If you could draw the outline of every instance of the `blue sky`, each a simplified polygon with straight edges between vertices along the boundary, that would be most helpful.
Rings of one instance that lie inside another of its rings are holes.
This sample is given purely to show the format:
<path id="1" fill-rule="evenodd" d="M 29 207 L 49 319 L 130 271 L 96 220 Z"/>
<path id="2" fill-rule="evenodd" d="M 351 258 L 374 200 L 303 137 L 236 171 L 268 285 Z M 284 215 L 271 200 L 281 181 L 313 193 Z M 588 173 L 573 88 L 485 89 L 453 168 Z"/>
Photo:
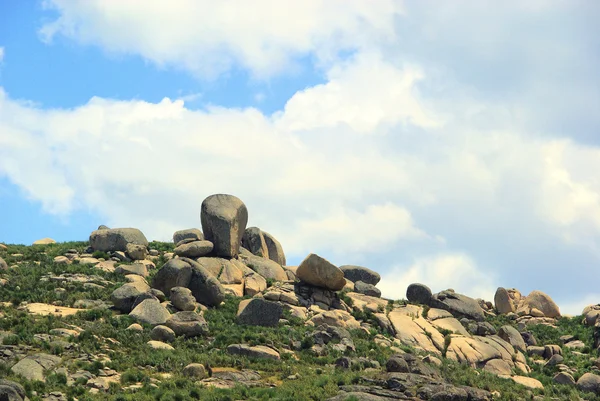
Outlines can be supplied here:
<path id="1" fill-rule="evenodd" d="M 49 0 L 0 3 L 0 242 L 28 244 L 45 236 L 61 241 L 85 239 L 99 225 L 140 227 L 150 239 L 168 240 L 176 229 L 199 226 L 200 202 L 211 193 L 233 193 L 249 207 L 251 223 L 280 238 L 292 264 L 314 251 L 338 264 L 362 264 L 381 272 L 384 295 L 401 298 L 410 282 L 423 281 L 436 291 L 449 288 L 490 299 L 497 286 L 515 287 L 526 293 L 537 288 L 550 294 L 567 312 L 578 312 L 584 304 L 600 302 L 600 292 L 585 285 L 600 263 L 600 75 L 599 4 L 587 1 L 482 1 L 432 2 L 312 0 L 299 3 L 258 0 L 245 9 L 231 2 L 192 1 L 155 2 L 141 9 L 132 2 Z"/>

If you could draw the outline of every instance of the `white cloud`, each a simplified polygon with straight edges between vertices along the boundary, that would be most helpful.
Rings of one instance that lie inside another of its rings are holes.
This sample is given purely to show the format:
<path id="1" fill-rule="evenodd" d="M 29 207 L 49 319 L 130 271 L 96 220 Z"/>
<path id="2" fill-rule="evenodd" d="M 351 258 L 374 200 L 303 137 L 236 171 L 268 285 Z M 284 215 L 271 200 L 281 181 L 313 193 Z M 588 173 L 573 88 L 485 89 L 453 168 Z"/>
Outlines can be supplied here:
<path id="1" fill-rule="evenodd" d="M 0 47 L 0 62 L 1 64 L 3 60 L 5 55 L 5 51 L 4 47 Z"/>
<path id="2" fill-rule="evenodd" d="M 494 284 L 497 278 L 481 270 L 468 255 L 461 253 L 451 253 L 419 259 L 407 266 L 396 266 L 383 274 L 381 281 L 378 285 L 382 292 L 382 296 L 392 299 L 406 299 L 406 288 L 413 283 L 423 283 L 430 287 L 434 293 L 451 288 L 458 292 L 477 298 L 481 298 L 492 301 L 497 285 Z"/>
<path id="3" fill-rule="evenodd" d="M 168 3 L 150 2 L 141 10 L 126 2 L 47 0 L 45 4 L 58 10 L 59 17 L 39 31 L 47 41 L 59 35 L 112 52 L 137 54 L 161 66 L 175 66 L 202 77 L 215 77 L 236 67 L 262 78 L 300 68 L 294 61 L 307 57 L 325 72 L 326 83 L 295 92 L 281 111 L 269 116 L 254 108 L 231 109 L 212 106 L 192 112 L 183 103 L 197 98 L 164 99 L 160 104 L 93 98 L 86 104 L 70 110 L 43 110 L 0 94 L 0 158 L 0 170 L 52 213 L 67 213 L 83 207 L 105 216 L 107 225 L 140 227 L 152 238 L 167 239 L 175 229 L 199 225 L 199 204 L 205 196 L 221 191 L 242 197 L 250 211 L 250 222 L 276 235 L 294 259 L 315 248 L 338 263 L 363 263 L 383 273 L 383 293 L 402 296 L 409 282 L 422 281 L 436 291 L 450 287 L 469 295 L 490 298 L 497 286 L 517 287 L 524 293 L 539 288 L 570 309 L 578 308 L 572 294 L 595 297 L 588 285 L 600 260 L 600 183 L 594 175 L 600 168 L 597 75 L 597 37 L 585 30 L 591 12 L 567 10 L 571 2 L 496 2 L 436 4 L 424 1 L 403 4 L 397 1 L 308 1 L 292 7 L 285 2 L 255 1 L 251 10 L 237 14 L 232 2 L 182 1 Z"/>
<path id="4" fill-rule="evenodd" d="M 254 1 L 250 7 L 241 8 L 238 2 L 230 0 L 220 1 L 201 0 L 149 1 L 141 8 L 134 3 L 93 0 L 83 2 L 70 0 L 44 0 L 45 7 L 58 11 L 59 17 L 41 27 L 40 36 L 47 41 L 60 34 L 83 44 L 98 45 L 110 52 L 137 54 L 160 65 L 174 66 L 191 71 L 200 76 L 213 77 L 228 70 L 236 64 L 250 69 L 255 76 L 266 77 L 294 67 L 294 60 L 314 54 L 322 64 L 337 59 L 339 52 L 366 49 L 373 43 L 393 38 L 395 17 L 403 11 L 401 3 L 394 0 L 383 0 L 370 4 L 359 0 L 311 0 L 295 3 L 267 0 Z"/>

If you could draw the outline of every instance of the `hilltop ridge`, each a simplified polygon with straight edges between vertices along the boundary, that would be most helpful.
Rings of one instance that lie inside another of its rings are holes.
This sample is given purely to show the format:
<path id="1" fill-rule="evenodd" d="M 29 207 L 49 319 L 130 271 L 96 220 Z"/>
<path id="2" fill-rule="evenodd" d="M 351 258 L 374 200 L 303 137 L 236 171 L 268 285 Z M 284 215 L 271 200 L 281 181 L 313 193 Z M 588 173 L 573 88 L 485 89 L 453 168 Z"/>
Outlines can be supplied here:
<path id="1" fill-rule="evenodd" d="M 188 228 L 173 233 L 173 243 L 149 241 L 139 229 L 98 227 L 85 242 L 56 243 L 47 237 L 30 246 L 0 244 L 0 400 L 243 400 L 428 400 L 439 401 L 516 400 L 600 400 L 600 361 L 597 357 L 600 305 L 589 305 L 578 317 L 564 317 L 550 296 L 537 290 L 525 296 L 516 289 L 499 287 L 493 300 L 475 299 L 450 289 L 434 293 L 424 283 L 414 283 L 406 289 L 406 300 L 384 299 L 377 286 L 382 277 L 371 267 L 331 264 L 324 255 L 310 254 L 297 266 L 288 266 L 283 246 L 275 236 L 258 227 L 248 227 L 249 212 L 242 200 L 227 194 L 211 195 L 201 203 L 200 228 Z"/>

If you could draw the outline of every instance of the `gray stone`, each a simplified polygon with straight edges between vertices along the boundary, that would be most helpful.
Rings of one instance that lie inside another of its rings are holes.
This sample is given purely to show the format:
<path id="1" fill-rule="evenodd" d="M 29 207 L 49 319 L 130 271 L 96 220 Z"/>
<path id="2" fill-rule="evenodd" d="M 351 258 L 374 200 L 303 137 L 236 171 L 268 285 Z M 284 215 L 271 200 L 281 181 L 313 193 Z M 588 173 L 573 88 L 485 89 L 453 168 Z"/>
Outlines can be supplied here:
<path id="1" fill-rule="evenodd" d="M 373 285 L 371 284 L 366 283 L 362 281 L 356 281 L 355 284 L 354 290 L 359 293 L 370 296 L 377 297 L 381 297 L 381 291 Z"/>
<path id="2" fill-rule="evenodd" d="M 143 264 L 139 263 L 135 263 L 130 265 L 120 265 L 115 268 L 115 273 L 124 275 L 133 274 L 138 275 L 144 277 L 148 277 L 148 272 L 147 267 Z"/>
<path id="3" fill-rule="evenodd" d="M 183 287 L 173 287 L 171 290 L 170 299 L 171 303 L 178 309 L 182 311 L 193 311 L 197 308 L 196 300 L 192 293 L 190 289 Z"/>
<path id="4" fill-rule="evenodd" d="M 107 252 L 112 251 L 121 251 L 125 252 L 127 249 L 127 244 L 134 244 L 148 246 L 148 242 L 145 236 L 139 229 L 133 228 L 118 228 L 116 229 L 109 229 L 97 230 L 91 233 L 89 240 L 91 246 L 94 250 Z"/>
<path id="5" fill-rule="evenodd" d="M 428 306 L 445 310 L 451 313 L 455 317 L 460 318 L 464 317 L 478 321 L 484 321 L 484 311 L 476 300 L 467 296 L 450 291 L 443 291 L 434 295 L 433 295 Z"/>
<path id="6" fill-rule="evenodd" d="M 282 266 L 271 260 L 256 256 L 246 257 L 242 255 L 241 259 L 247 267 L 251 269 L 255 272 L 262 276 L 266 279 L 271 279 L 277 281 L 287 281 L 287 275 L 284 270 Z"/>
<path id="7" fill-rule="evenodd" d="M 180 259 L 171 259 L 160 269 L 158 271 L 154 277 L 152 282 L 152 286 L 168 295 L 173 287 L 186 287 L 189 285 L 192 274 L 192 268 L 190 264 Z"/>
<path id="8" fill-rule="evenodd" d="M 170 314 L 166 308 L 157 300 L 153 299 L 145 299 L 128 314 L 137 320 L 141 322 L 153 325 L 160 325 L 165 323 L 170 316 Z"/>
<path id="9" fill-rule="evenodd" d="M 201 208 L 201 223 L 205 238 L 214 244 L 214 253 L 218 256 L 229 258 L 233 258 L 238 255 L 241 242 L 248 220 L 248 212 L 244 203 L 238 198 L 234 196 L 225 194 L 218 194 L 207 197 L 203 202 Z"/>
<path id="10" fill-rule="evenodd" d="M 579 379 L 576 384 L 578 389 L 585 392 L 592 392 L 600 395 L 600 376 L 590 373 L 584 373 Z"/>
<path id="11" fill-rule="evenodd" d="M 162 325 L 158 325 L 152 329 L 150 333 L 150 337 L 152 340 L 164 342 L 172 342 L 175 340 L 176 336 L 175 332 L 170 328 L 166 326 Z"/>
<path id="12" fill-rule="evenodd" d="M 129 258 L 133 260 L 145 260 L 148 254 L 148 250 L 146 245 L 142 245 L 129 243 L 126 246 L 126 252 Z"/>
<path id="13" fill-rule="evenodd" d="M 206 376 L 206 370 L 204 366 L 204 365 L 197 363 L 193 363 L 188 365 L 182 370 L 182 372 L 183 376 L 199 380 L 204 379 Z"/>
<path id="14" fill-rule="evenodd" d="M 196 228 L 191 228 L 193 229 L 188 229 L 176 231 L 173 235 L 173 242 L 176 244 L 185 239 L 191 239 L 195 240 L 200 241 L 204 240 L 204 236 L 202 232 L 198 229 Z"/>
<path id="15" fill-rule="evenodd" d="M 128 313 L 132 310 L 134 304 L 138 296 L 150 290 L 149 286 L 144 282 L 139 282 L 127 283 L 122 286 L 114 291 L 111 295 L 111 301 L 116 309 L 120 310 L 121 312 Z"/>
<path id="16" fill-rule="evenodd" d="M 527 352 L 527 347 L 520 333 L 512 326 L 508 325 L 503 325 L 498 331 L 498 336 L 512 345 L 513 347 L 522 352 Z"/>
<path id="17" fill-rule="evenodd" d="M 183 257 L 194 258 L 205 256 L 211 253 L 213 249 L 213 244 L 209 241 L 204 240 L 200 241 L 195 241 L 183 244 L 178 246 L 174 249 L 174 253 L 179 256 Z"/>
<path id="18" fill-rule="evenodd" d="M 343 271 L 345 278 L 353 282 L 361 281 L 368 284 L 377 285 L 381 278 L 379 274 L 372 270 L 365 267 L 352 265 L 344 265 L 339 267 Z"/>
<path id="19" fill-rule="evenodd" d="M 27 358 L 21 360 L 12 367 L 11 370 L 13 373 L 21 376 L 29 380 L 45 381 L 44 374 L 44 368 L 34 360 Z"/>
<path id="20" fill-rule="evenodd" d="M 268 248 L 266 244 L 265 239 L 260 229 L 256 227 L 248 227 L 244 232 L 241 243 L 243 247 L 249 250 L 253 254 L 259 257 L 264 258 L 269 258 Z"/>
<path id="21" fill-rule="evenodd" d="M 198 302 L 207 306 L 217 306 L 224 301 L 226 293 L 225 289 L 218 279 L 212 275 L 198 263 L 188 258 L 181 258 L 192 266 L 192 272 L 188 287 Z"/>
<path id="22" fill-rule="evenodd" d="M 10 394 L 16 394 L 19 398 L 12 398 L 8 397 L 6 401 L 16 401 L 16 400 L 20 401 L 26 398 L 26 393 L 24 387 L 18 383 L 8 380 L 4 379 L 0 379 L 0 386 L 7 387 L 13 390 L 14 392 L 6 391 L 7 397 L 9 393 Z M 3 394 L 0 390 L 0 401 Z M 13 397 L 15 395 L 10 395 Z"/>
<path id="23" fill-rule="evenodd" d="M 301 280 L 307 283 L 315 286 L 337 291 L 341 290 L 346 285 L 346 281 L 344 277 L 344 273 L 337 267 L 325 259 L 315 254 L 311 253 L 303 260 L 296 271 L 296 276 Z"/>
<path id="24" fill-rule="evenodd" d="M 156 296 L 154 295 L 149 291 L 139 295 L 135 300 L 132 306 L 132 310 L 134 309 L 140 304 L 144 301 L 150 299 L 160 302 Z"/>
<path id="25" fill-rule="evenodd" d="M 495 294 L 494 298 L 494 302 L 496 310 L 501 314 L 505 314 L 515 312 L 515 307 L 510 298 L 508 291 L 502 287 L 498 287 Z"/>
<path id="26" fill-rule="evenodd" d="M 283 308 L 279 303 L 270 301 L 260 298 L 254 298 L 241 301 L 239 305 L 237 316 L 237 323 L 239 324 L 261 326 L 276 326 L 282 316 Z"/>
<path id="27" fill-rule="evenodd" d="M 262 231 L 263 236 L 268 250 L 269 258 L 270 259 L 282 266 L 286 266 L 286 257 L 283 248 L 280 243 L 275 237 L 268 233 L 264 231 Z"/>
<path id="28" fill-rule="evenodd" d="M 25 397 L 21 397 L 17 391 L 13 387 L 5 385 L 0 385 L 0 400 L 3 401 L 23 401 Z"/>
<path id="29" fill-rule="evenodd" d="M 181 311 L 170 316 L 165 325 L 173 330 L 177 336 L 194 337 L 204 335 L 208 333 L 208 325 L 203 317 L 195 312 L 187 311 Z"/>
<path id="30" fill-rule="evenodd" d="M 227 347 L 227 352 L 234 355 L 240 355 L 252 358 L 264 358 L 277 360 L 281 359 L 279 353 L 271 348 L 264 346 L 250 346 L 243 344 L 232 344 Z"/>
<path id="31" fill-rule="evenodd" d="M 574 386 L 577 384 L 576 383 L 572 375 L 566 372 L 559 372 L 553 377 L 553 381 L 556 383 L 566 385 Z"/>
<path id="32" fill-rule="evenodd" d="M 418 283 L 414 283 L 409 285 L 407 289 L 406 296 L 408 301 L 413 303 L 417 303 L 425 305 L 428 305 L 431 300 L 432 296 L 432 292 L 430 288 L 423 284 Z"/>

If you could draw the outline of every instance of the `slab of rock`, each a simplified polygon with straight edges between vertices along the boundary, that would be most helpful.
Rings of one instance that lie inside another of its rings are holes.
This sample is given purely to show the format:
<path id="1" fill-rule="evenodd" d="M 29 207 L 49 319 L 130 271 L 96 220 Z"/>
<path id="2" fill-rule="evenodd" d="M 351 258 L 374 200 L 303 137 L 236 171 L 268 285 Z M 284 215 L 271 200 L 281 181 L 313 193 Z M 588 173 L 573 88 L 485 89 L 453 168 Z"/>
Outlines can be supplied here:
<path id="1" fill-rule="evenodd" d="M 8 401 L 20 401 L 27 400 L 26 393 L 24 387 L 18 383 L 8 380 L 4 379 L 0 379 L 0 399 Z"/>
<path id="2" fill-rule="evenodd" d="M 196 300 L 191 291 L 191 290 L 185 287 L 173 287 L 171 290 L 170 299 L 171 303 L 178 309 L 182 311 L 196 311 L 197 306 Z"/>
<path id="3" fill-rule="evenodd" d="M 264 231 L 262 231 L 263 236 L 268 250 L 269 258 L 270 259 L 282 266 L 286 266 L 286 257 L 282 247 L 279 241 L 275 237 L 268 233 Z"/>
<path id="4" fill-rule="evenodd" d="M 208 197 L 202 202 L 201 209 L 201 223 L 205 238 L 214 244 L 214 253 L 218 256 L 229 258 L 233 258 L 238 255 L 241 242 L 248 220 L 248 212 L 244 203 L 238 198 L 234 196 L 225 194 L 216 194 Z"/>
<path id="5" fill-rule="evenodd" d="M 153 287 L 159 290 L 168 295 L 173 287 L 187 287 L 190 282 L 192 274 L 192 265 L 180 259 L 171 259 L 157 272 L 153 279 L 152 284 Z"/>
<path id="6" fill-rule="evenodd" d="M 417 283 L 413 283 L 407 287 L 406 297 L 409 302 L 413 303 L 417 303 L 425 305 L 428 305 L 432 297 L 432 293 L 431 289 L 427 286 L 423 284 Z"/>
<path id="7" fill-rule="evenodd" d="M 11 371 L 16 374 L 20 375 L 29 380 L 36 380 L 44 382 L 45 381 L 44 370 L 49 370 L 53 368 L 61 362 L 61 358 L 57 356 L 42 353 L 28 356 L 21 360 L 11 368 Z"/>
<path id="8" fill-rule="evenodd" d="M 56 241 L 50 238 L 42 238 L 44 239 L 37 240 L 33 242 L 33 245 L 45 245 L 52 244 L 56 243 Z"/>
<path id="9" fill-rule="evenodd" d="M 509 378 L 511 379 L 515 382 L 531 389 L 544 389 L 544 387 L 542 383 L 538 380 L 533 378 L 522 376 L 513 376 Z"/>
<path id="10" fill-rule="evenodd" d="M 512 368 L 510 364 L 506 361 L 502 359 L 491 359 L 485 363 L 483 369 L 488 372 L 497 375 L 506 375 L 510 376 L 512 373 Z"/>
<path id="11" fill-rule="evenodd" d="M 251 274 L 245 277 L 244 295 L 253 296 L 263 291 L 267 288 L 267 284 L 266 279 L 257 273 Z"/>
<path id="12" fill-rule="evenodd" d="M 204 240 L 204 235 L 200 230 L 196 228 L 191 228 L 193 229 L 188 229 L 176 231 L 173 235 L 173 243 L 176 244 L 183 240 L 187 239 L 191 239 L 195 241 L 200 241 Z"/>
<path id="13" fill-rule="evenodd" d="M 106 252 L 120 251 L 127 252 L 127 244 L 132 244 L 148 246 L 148 242 L 145 236 L 139 229 L 133 228 L 118 228 L 116 229 L 109 229 L 97 230 L 92 232 L 89 239 L 90 245 L 94 250 Z"/>
<path id="14" fill-rule="evenodd" d="M 379 297 L 381 296 L 381 292 L 377 287 L 376 289 L 375 285 L 369 284 L 362 281 L 356 281 L 354 287 L 354 291 L 355 291 L 362 294 L 375 297 Z"/>
<path id="15" fill-rule="evenodd" d="M 553 377 L 553 381 L 556 383 L 566 385 L 574 386 L 577 384 L 576 383 L 572 375 L 566 372 L 559 372 Z"/>
<path id="16" fill-rule="evenodd" d="M 167 309 L 156 299 L 145 299 L 128 314 L 137 320 L 141 322 L 153 325 L 161 325 L 165 323 L 169 318 L 171 316 Z"/>
<path id="17" fill-rule="evenodd" d="M 183 311 L 174 314 L 166 321 L 165 325 L 173 330 L 177 336 L 194 337 L 204 335 L 208 333 L 208 325 L 204 318 L 196 312 L 187 311 Z"/>
<path id="18" fill-rule="evenodd" d="M 515 306 L 512 301 L 508 292 L 504 287 L 498 287 L 495 294 L 494 298 L 494 302 L 496 310 L 501 314 L 505 314 L 515 312 Z"/>
<path id="19" fill-rule="evenodd" d="M 561 316 L 559 308 L 550 297 L 546 294 L 540 291 L 535 290 L 531 292 L 522 302 L 518 308 L 529 312 L 533 309 L 536 309 L 543 313 L 545 317 L 553 318 L 557 318 Z"/>
<path id="20" fill-rule="evenodd" d="M 122 286 L 114 291 L 111 295 L 111 301 L 116 309 L 120 310 L 121 312 L 128 313 L 133 309 L 133 306 L 138 296 L 149 291 L 150 287 L 146 283 L 142 281 L 127 283 Z"/>
<path id="21" fill-rule="evenodd" d="M 253 358 L 266 358 L 276 360 L 280 360 L 280 354 L 273 349 L 265 346 L 251 346 L 244 344 L 232 344 L 227 347 L 227 352 L 234 355 L 239 355 L 248 357 Z"/>
<path id="22" fill-rule="evenodd" d="M 372 270 L 365 267 L 353 265 L 342 265 L 339 269 L 343 271 L 345 278 L 355 283 L 358 281 L 373 285 L 377 285 L 381 278 L 379 274 Z"/>
<path id="23" fill-rule="evenodd" d="M 242 260 L 246 266 L 266 279 L 271 279 L 277 281 L 287 281 L 287 275 L 284 270 L 282 266 L 271 260 L 255 256 L 248 257 L 242 256 Z"/>
<path id="24" fill-rule="evenodd" d="M 360 327 L 360 323 L 349 313 L 341 310 L 331 310 L 329 311 L 325 311 L 317 314 L 310 319 L 309 322 L 312 322 L 315 326 L 319 326 L 325 324 L 329 326 L 345 328 L 346 329 L 356 329 Z"/>
<path id="25" fill-rule="evenodd" d="M 476 300 L 467 296 L 450 291 L 443 291 L 433 295 L 429 303 L 431 307 L 447 310 L 454 315 L 453 316 L 460 318 L 464 317 L 478 321 L 484 321 L 484 311 Z"/>
<path id="26" fill-rule="evenodd" d="M 186 243 L 178 246 L 174 249 L 174 253 L 179 256 L 183 257 L 194 258 L 202 257 L 211 253 L 213 249 L 213 244 L 209 241 L 204 240 L 200 241 L 195 241 Z"/>
<path id="27" fill-rule="evenodd" d="M 396 337 L 404 344 L 412 346 L 418 349 L 432 353 L 436 355 L 441 355 L 441 352 L 444 348 L 444 336 L 428 321 L 422 317 L 423 309 L 415 305 L 408 305 L 392 310 L 388 315 L 389 320 L 393 326 L 396 333 Z"/>
<path id="28" fill-rule="evenodd" d="M 344 277 L 344 273 L 337 267 L 325 259 L 315 254 L 311 253 L 303 260 L 296 271 L 296 276 L 301 280 L 309 284 L 319 287 L 325 288 L 334 291 L 338 291 L 345 287 L 346 281 Z"/>
<path id="29" fill-rule="evenodd" d="M 516 330 L 513 326 L 507 325 L 503 325 L 498 331 L 498 336 L 509 343 L 515 348 L 520 351 L 525 352 L 527 351 L 527 347 L 521 335 L 518 330 Z"/>
<path id="30" fill-rule="evenodd" d="M 224 265 L 218 278 L 221 283 L 230 285 L 233 284 L 242 284 L 244 281 L 244 277 L 245 271 L 249 270 L 243 263 L 235 259 L 233 259 Z"/>
<path id="31" fill-rule="evenodd" d="M 259 257 L 264 258 L 269 258 L 269 254 L 265 239 L 261 231 L 258 227 L 248 227 L 244 232 L 241 243 L 244 248 L 248 250 L 253 254 Z"/>
<path id="32" fill-rule="evenodd" d="M 241 301 L 239 305 L 237 316 L 237 323 L 239 324 L 259 326 L 276 326 L 281 318 L 283 310 L 282 306 L 278 303 L 259 298 L 254 298 Z"/>
<path id="33" fill-rule="evenodd" d="M 168 344 L 160 341 L 152 340 L 147 343 L 151 348 L 158 350 L 174 350 L 175 348 Z"/>
<path id="34" fill-rule="evenodd" d="M 138 275 L 142 277 L 148 277 L 148 271 L 145 265 L 139 263 L 135 263 L 130 265 L 120 265 L 115 268 L 115 273 L 125 275 L 133 274 Z"/>
<path id="35" fill-rule="evenodd" d="M 60 317 L 73 315 L 86 309 L 84 309 L 65 307 L 57 306 L 48 304 L 40 303 L 29 303 L 22 308 L 29 313 L 37 315 L 46 316 L 52 315 Z"/>

